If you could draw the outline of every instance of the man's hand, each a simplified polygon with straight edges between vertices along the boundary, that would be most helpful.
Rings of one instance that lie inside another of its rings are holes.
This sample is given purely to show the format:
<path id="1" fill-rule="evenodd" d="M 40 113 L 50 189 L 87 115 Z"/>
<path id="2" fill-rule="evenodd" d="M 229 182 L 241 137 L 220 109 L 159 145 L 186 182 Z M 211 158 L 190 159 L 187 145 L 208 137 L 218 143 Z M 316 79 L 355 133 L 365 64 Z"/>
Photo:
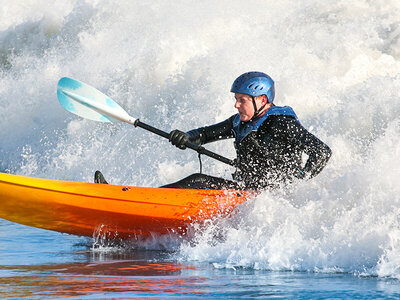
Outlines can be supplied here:
<path id="1" fill-rule="evenodd" d="M 176 130 L 171 131 L 169 137 L 169 141 L 174 145 L 179 148 L 183 150 L 186 149 L 185 143 L 188 141 L 189 141 L 189 135 L 184 132 L 181 131 L 176 129 Z"/>

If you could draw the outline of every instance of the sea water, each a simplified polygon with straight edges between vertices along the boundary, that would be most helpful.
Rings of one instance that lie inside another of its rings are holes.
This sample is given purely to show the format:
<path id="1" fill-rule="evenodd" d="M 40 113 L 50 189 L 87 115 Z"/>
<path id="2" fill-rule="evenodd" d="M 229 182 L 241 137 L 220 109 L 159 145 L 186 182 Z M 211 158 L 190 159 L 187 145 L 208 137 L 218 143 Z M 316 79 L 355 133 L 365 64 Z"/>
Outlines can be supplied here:
<path id="1" fill-rule="evenodd" d="M 92 181 L 95 169 L 102 170 L 109 183 L 142 186 L 157 186 L 172 182 L 199 170 L 196 152 L 177 150 L 162 138 L 123 123 L 105 124 L 82 119 L 65 111 L 58 103 L 56 93 L 57 81 L 64 75 L 88 83 L 110 96 L 134 117 L 168 132 L 173 129 L 187 130 L 222 121 L 235 113 L 233 96 L 229 91 L 232 82 L 239 74 L 252 70 L 267 72 L 276 82 L 276 104 L 292 106 L 303 125 L 331 147 L 333 155 L 326 168 L 315 179 L 296 183 L 278 192 L 264 192 L 241 206 L 239 212 L 229 220 L 220 220 L 194 235 L 190 241 L 169 241 L 162 238 L 147 244 L 122 247 L 105 245 L 98 241 L 16 225 L 4 220 L 0 220 L 0 296 L 38 298 L 70 295 L 79 298 L 136 297 L 195 297 L 348 298 L 399 298 L 400 294 L 400 100 L 400 2 L 395 0 L 305 1 L 125 1 L 87 0 L 66 1 L 19 0 L 0 2 L 0 171 L 28 176 L 63 180 Z M 208 158 L 203 158 L 203 173 L 229 178 L 233 168 Z M 232 158 L 236 155 L 231 140 L 206 145 L 208 149 Z"/>

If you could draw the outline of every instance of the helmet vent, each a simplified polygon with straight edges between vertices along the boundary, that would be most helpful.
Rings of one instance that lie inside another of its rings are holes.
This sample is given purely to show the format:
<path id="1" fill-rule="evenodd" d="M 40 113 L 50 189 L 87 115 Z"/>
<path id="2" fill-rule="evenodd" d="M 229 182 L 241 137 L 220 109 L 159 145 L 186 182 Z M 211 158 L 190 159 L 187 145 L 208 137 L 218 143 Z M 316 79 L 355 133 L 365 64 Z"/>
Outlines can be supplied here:
<path id="1" fill-rule="evenodd" d="M 259 86 L 258 85 L 253 89 L 257 90 Z"/>
<path id="2" fill-rule="evenodd" d="M 249 88 L 253 88 L 251 87 L 255 84 L 250 84 L 248 87 Z"/>
<path id="3" fill-rule="evenodd" d="M 261 87 L 260 90 L 263 90 L 264 87 Z"/>

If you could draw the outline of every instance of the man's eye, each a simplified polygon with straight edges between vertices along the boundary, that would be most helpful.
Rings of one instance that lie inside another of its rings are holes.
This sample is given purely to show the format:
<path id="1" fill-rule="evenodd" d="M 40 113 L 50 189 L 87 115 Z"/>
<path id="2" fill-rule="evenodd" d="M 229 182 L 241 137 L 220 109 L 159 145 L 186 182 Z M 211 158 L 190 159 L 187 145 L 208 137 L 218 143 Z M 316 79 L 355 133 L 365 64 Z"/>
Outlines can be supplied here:
<path id="1" fill-rule="evenodd" d="M 242 104 L 246 102 L 246 99 L 240 98 L 241 99 L 236 99 L 235 97 L 235 101 L 237 101 Z"/>

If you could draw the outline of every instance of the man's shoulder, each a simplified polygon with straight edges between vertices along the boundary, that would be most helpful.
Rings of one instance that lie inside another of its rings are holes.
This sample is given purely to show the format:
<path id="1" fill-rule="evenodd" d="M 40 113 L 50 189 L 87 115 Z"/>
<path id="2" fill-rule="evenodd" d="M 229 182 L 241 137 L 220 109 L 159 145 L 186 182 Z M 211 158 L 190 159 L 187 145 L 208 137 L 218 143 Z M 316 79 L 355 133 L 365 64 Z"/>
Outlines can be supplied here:
<path id="1" fill-rule="evenodd" d="M 296 127 L 300 125 L 299 121 L 298 120 L 295 116 L 285 115 L 271 115 L 260 127 L 261 131 L 265 132 L 266 131 L 274 131 L 285 132 L 289 130 L 293 130 Z"/>
<path id="2" fill-rule="evenodd" d="M 275 115 L 271 115 L 265 120 L 268 121 L 263 123 L 276 124 L 286 124 L 295 122 L 299 122 L 297 116 L 295 115 L 273 114 Z"/>
<path id="3" fill-rule="evenodd" d="M 288 123 L 299 122 L 297 118 L 298 117 L 287 115 L 274 115 L 270 116 L 270 118 L 273 122 L 282 123 Z"/>
<path id="4" fill-rule="evenodd" d="M 267 112 L 267 114 L 278 116 L 288 116 L 293 117 L 297 119 L 297 116 L 292 107 L 288 106 L 272 106 Z"/>

